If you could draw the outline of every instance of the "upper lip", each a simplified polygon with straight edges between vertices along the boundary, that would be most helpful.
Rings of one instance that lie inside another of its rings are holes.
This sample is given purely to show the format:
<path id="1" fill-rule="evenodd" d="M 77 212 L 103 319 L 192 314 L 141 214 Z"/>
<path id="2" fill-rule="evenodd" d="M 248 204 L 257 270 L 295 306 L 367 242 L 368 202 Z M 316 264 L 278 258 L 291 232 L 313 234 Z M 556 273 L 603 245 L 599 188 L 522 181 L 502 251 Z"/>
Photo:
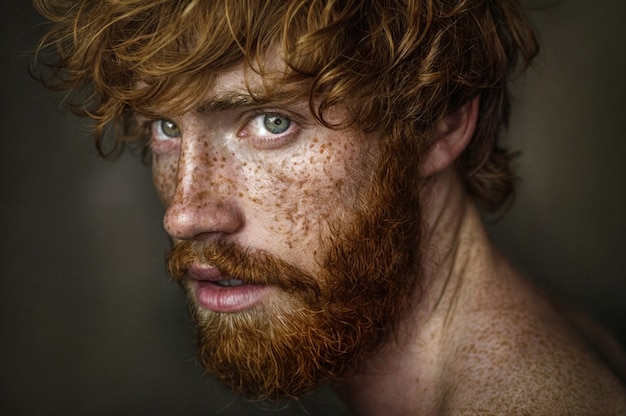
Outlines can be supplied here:
<path id="1" fill-rule="evenodd" d="M 215 282 L 229 279 L 229 277 L 223 275 L 218 268 L 214 267 L 197 265 L 192 265 L 188 270 L 188 277 L 193 280 L 200 281 L 204 281 Z"/>

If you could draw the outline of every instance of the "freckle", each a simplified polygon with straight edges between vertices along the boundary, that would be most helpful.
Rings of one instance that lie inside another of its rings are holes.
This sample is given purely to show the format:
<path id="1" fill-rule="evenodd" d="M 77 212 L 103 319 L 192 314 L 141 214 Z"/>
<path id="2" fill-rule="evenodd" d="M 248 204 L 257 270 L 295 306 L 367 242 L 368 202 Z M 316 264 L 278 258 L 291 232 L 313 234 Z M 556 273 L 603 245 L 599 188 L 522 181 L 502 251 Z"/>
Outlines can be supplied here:
<path id="1" fill-rule="evenodd" d="M 242 192 L 239 192 L 238 195 L 241 199 L 244 195 Z"/>
<path id="2" fill-rule="evenodd" d="M 212 160 L 215 164 L 218 160 L 217 157 L 214 156 Z"/>
<path id="3" fill-rule="evenodd" d="M 318 143 L 319 141 L 320 140 L 316 137 L 315 136 L 312 140 L 313 143 Z"/>

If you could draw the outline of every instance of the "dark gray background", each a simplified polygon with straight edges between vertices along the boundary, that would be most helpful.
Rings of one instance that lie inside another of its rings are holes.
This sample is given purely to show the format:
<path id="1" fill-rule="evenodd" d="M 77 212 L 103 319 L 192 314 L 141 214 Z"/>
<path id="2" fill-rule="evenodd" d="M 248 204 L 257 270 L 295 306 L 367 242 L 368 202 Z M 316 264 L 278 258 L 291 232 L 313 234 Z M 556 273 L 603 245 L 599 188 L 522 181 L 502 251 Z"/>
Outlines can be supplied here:
<path id="1" fill-rule="evenodd" d="M 26 0 L 0 0 L 2 24 L 0 49 L 2 112 L 0 228 L 2 277 L 0 281 L 0 413 L 4 415 L 170 415 L 218 414 L 231 415 L 272 414 L 236 398 L 203 376 L 193 362 L 194 343 L 181 292 L 165 276 L 163 264 L 167 241 L 161 227 L 162 211 L 152 189 L 149 171 L 129 155 L 112 164 L 97 158 L 91 140 L 78 122 L 56 108 L 61 97 L 45 90 L 28 77 L 29 53 L 42 31 Z M 542 285 L 591 312 L 626 344 L 626 263 L 626 169 L 623 162 L 626 149 L 626 2 L 620 0 L 564 1 L 550 8 L 530 13 L 540 33 L 543 50 L 536 69 L 518 85 L 515 96 L 514 114 L 508 139 L 512 148 L 524 151 L 518 167 L 523 180 L 515 208 L 492 229 L 494 237 L 519 266 Z M 321 393 L 301 404 L 286 403 L 279 415 L 333 415 L 334 398 Z"/>

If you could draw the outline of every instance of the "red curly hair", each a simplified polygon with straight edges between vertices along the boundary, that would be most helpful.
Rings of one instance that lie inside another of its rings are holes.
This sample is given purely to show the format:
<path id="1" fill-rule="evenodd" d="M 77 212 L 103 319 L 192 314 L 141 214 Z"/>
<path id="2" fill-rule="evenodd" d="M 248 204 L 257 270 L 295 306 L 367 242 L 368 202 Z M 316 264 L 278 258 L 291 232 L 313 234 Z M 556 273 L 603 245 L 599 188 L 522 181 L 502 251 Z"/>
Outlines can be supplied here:
<path id="1" fill-rule="evenodd" d="M 50 88 L 75 92 L 71 106 L 76 113 L 93 119 L 97 146 L 102 154 L 117 153 L 127 141 L 137 139 L 138 133 L 130 134 L 133 113 L 150 113 L 158 106 L 172 112 L 182 112 L 199 100 L 210 85 L 213 75 L 243 61 L 246 67 L 262 74 L 269 51 L 277 50 L 289 67 L 286 82 L 302 82 L 307 88 L 311 111 L 324 124 L 324 111 L 338 103 L 346 105 L 351 115 L 347 123 L 366 131 L 381 130 L 407 141 L 422 136 L 440 119 L 474 97 L 480 96 L 480 112 L 475 136 L 457 163 L 472 196 L 487 209 L 500 208 L 514 193 L 514 178 L 510 153 L 498 145 L 498 137 L 509 116 L 508 86 L 511 76 L 520 68 L 525 70 L 539 50 L 537 41 L 518 0 L 246 0 L 34 0 L 35 7 L 54 24 L 41 42 L 39 50 L 54 49 L 53 59 L 47 63 L 51 71 L 42 79 Z M 113 127 L 114 147 L 105 152 L 103 144 L 104 132 Z M 136 88 L 138 81 L 147 87 Z"/>

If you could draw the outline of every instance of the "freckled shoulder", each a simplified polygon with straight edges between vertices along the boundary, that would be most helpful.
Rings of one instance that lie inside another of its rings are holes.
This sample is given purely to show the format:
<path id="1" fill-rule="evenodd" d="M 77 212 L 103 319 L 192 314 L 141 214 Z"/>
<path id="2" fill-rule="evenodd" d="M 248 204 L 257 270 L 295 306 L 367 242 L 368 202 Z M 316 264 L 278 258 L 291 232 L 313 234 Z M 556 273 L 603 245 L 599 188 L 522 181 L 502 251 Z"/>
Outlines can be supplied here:
<path id="1" fill-rule="evenodd" d="M 625 387 L 573 326 L 543 297 L 525 282 L 513 275 L 493 282 L 484 281 L 479 295 L 457 307 L 462 309 L 451 325 L 444 349 L 446 353 L 441 400 L 444 415 L 626 415 L 626 391 Z"/>

